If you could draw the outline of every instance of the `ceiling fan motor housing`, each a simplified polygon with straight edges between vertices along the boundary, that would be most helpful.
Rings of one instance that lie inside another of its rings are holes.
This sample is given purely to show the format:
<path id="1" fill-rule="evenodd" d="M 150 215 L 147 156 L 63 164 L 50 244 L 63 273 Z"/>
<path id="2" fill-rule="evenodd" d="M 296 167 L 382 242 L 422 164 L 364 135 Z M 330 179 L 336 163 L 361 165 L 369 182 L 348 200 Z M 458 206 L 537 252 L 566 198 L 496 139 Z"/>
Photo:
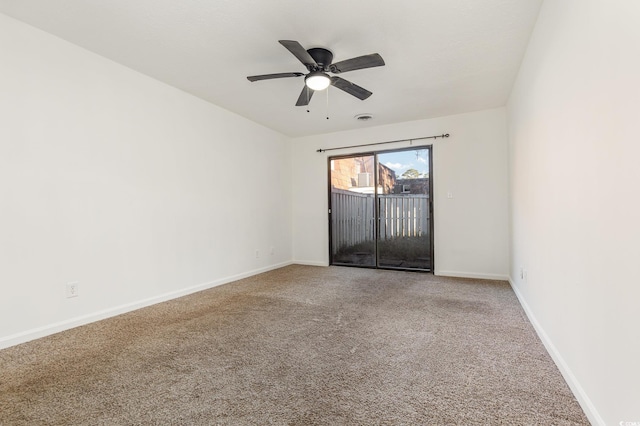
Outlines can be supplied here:
<path id="1" fill-rule="evenodd" d="M 333 58 L 332 52 L 326 49 L 322 48 L 312 48 L 307 50 L 310 56 L 314 59 L 318 66 L 311 64 L 307 65 L 310 71 L 329 71 L 329 66 L 332 62 Z"/>

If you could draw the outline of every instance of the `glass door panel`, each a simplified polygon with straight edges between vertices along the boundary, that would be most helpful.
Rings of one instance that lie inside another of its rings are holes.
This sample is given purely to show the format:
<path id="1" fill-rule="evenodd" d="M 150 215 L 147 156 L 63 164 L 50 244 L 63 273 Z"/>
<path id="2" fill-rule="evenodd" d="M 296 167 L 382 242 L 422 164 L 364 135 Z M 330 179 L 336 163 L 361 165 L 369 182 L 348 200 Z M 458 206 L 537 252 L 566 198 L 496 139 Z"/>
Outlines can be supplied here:
<path id="1" fill-rule="evenodd" d="M 375 159 L 373 155 L 336 158 L 330 160 L 330 204 L 331 232 L 330 237 L 332 264 L 376 267 L 375 197 L 374 183 L 375 177 Z"/>
<path id="2" fill-rule="evenodd" d="M 390 268 L 432 270 L 431 254 L 430 192 L 430 149 L 412 149 L 408 150 L 378 153 L 377 160 L 379 189 L 377 197 L 379 231 L 377 245 L 377 258 L 379 267 Z"/>

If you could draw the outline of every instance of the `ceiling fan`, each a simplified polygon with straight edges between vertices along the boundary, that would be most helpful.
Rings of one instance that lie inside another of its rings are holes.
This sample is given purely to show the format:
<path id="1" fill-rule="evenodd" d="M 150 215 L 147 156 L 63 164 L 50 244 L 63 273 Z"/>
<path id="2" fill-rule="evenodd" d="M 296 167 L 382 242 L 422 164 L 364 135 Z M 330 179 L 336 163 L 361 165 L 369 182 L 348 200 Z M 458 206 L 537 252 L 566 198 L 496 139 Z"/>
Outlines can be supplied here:
<path id="1" fill-rule="evenodd" d="M 270 79 L 305 76 L 305 85 L 297 101 L 296 106 L 307 106 L 314 92 L 326 89 L 330 85 L 342 90 L 362 100 L 367 99 L 373 93 L 349 81 L 337 76 L 331 76 L 327 73 L 337 74 L 350 71 L 386 65 L 384 61 L 378 53 L 361 56 L 332 64 L 333 56 L 332 51 L 322 48 L 314 48 L 306 50 L 299 42 L 290 40 L 278 40 L 281 44 L 293 54 L 310 72 L 306 74 L 299 72 L 281 73 L 251 76 L 246 77 L 251 82 Z"/>

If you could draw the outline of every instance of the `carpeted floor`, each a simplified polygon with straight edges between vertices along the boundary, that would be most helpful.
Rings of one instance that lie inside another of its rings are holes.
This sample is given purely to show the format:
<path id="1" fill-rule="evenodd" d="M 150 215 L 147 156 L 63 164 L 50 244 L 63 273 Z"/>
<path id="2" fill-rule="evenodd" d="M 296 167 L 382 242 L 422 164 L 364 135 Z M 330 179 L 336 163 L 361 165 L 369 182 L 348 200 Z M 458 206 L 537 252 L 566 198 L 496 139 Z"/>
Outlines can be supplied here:
<path id="1" fill-rule="evenodd" d="M 507 282 L 442 278 L 428 274 L 338 267 L 291 266 L 0 351 L 0 425 L 110 425 L 315 424 L 338 425 L 467 425 L 471 424 L 540 425 L 588 424 L 587 419 L 532 328 Z"/>

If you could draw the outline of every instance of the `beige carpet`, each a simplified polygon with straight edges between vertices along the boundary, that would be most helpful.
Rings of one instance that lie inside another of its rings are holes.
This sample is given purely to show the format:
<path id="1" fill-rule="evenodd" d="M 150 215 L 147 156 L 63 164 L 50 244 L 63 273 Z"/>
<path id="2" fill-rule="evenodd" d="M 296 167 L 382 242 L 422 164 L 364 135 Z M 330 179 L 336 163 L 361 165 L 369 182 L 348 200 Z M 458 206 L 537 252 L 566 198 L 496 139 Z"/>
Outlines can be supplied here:
<path id="1" fill-rule="evenodd" d="M 525 316 L 507 282 L 441 278 L 429 274 L 336 267 L 291 266 L 0 351 L 0 425 L 110 425 L 315 424 L 338 425 L 463 425 L 476 424 L 543 425 L 588 424 L 587 420 Z"/>

